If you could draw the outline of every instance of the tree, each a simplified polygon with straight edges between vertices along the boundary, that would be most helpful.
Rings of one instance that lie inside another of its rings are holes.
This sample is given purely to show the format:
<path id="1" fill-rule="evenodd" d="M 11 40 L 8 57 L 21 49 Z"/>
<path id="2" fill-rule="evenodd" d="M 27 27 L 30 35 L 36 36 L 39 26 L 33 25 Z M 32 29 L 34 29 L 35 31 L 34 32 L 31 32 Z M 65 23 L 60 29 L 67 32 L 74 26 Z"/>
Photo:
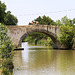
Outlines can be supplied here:
<path id="1" fill-rule="evenodd" d="M 57 26 L 61 26 L 62 25 L 60 20 L 57 20 L 56 22 Z"/>
<path id="2" fill-rule="evenodd" d="M 42 39 L 47 39 L 47 36 L 46 35 L 41 33 L 36 32 L 34 33 L 33 33 L 27 36 L 27 39 L 28 43 L 35 43 L 33 44 L 37 45 L 37 42 Z"/>
<path id="3" fill-rule="evenodd" d="M 72 20 L 66 16 L 64 16 L 63 18 L 62 16 L 61 23 L 62 24 L 63 24 L 67 25 L 72 26 L 73 24 Z"/>
<path id="4" fill-rule="evenodd" d="M 10 11 L 8 11 L 5 16 L 4 20 L 4 24 L 7 25 L 17 25 L 18 20 L 17 19 L 14 15 L 12 15 Z"/>
<path id="5" fill-rule="evenodd" d="M 38 24 L 49 25 L 55 25 L 55 23 L 52 19 L 47 16 L 43 15 L 45 16 L 42 16 L 42 19 L 40 16 L 34 20 L 37 21 L 40 23 Z"/>
<path id="6" fill-rule="evenodd" d="M 43 17 L 39 16 L 38 18 L 34 19 L 34 24 L 37 20 L 39 23 L 39 24 L 46 25 L 56 25 L 56 23 L 50 18 L 48 17 L 50 16 L 44 16 L 46 15 L 42 16 Z M 31 24 L 31 23 L 30 22 L 30 24 Z"/>
<path id="7" fill-rule="evenodd" d="M 72 49 L 72 48 L 74 41 L 75 30 L 72 26 L 66 25 L 68 26 L 65 25 L 63 25 L 60 27 L 61 33 L 59 36 L 60 36 L 59 40 L 61 44 L 62 44 L 68 49 Z"/>
<path id="8" fill-rule="evenodd" d="M 30 35 L 29 34 L 28 41 L 29 43 L 33 43 L 37 45 L 39 42 L 39 44 L 49 46 L 54 44 L 51 43 L 53 43 L 51 39 L 51 37 L 50 39 L 47 35 L 40 33 L 35 33 Z M 46 15 L 42 16 L 43 17 L 39 16 L 38 18 L 34 19 L 33 23 L 34 21 L 34 23 L 38 21 L 40 23 L 38 24 L 45 25 L 56 25 L 56 23 L 50 18 L 48 17 L 50 16 L 44 16 Z M 29 23 L 30 25 L 32 24 L 30 23 Z M 50 41 L 48 42 L 45 41 Z"/>
<path id="9" fill-rule="evenodd" d="M 38 21 L 40 25 L 42 20 L 41 16 L 37 17 L 39 18 L 34 19 L 34 21 Z"/>
<path id="10" fill-rule="evenodd" d="M 12 15 L 10 11 L 4 12 L 6 11 L 6 7 L 5 3 L 1 3 L 1 0 L 0 2 L 0 23 L 7 25 L 17 25 L 18 19 L 13 15 Z"/>
<path id="11" fill-rule="evenodd" d="M 62 16 L 61 23 L 67 25 L 69 24 L 69 20 L 67 16 L 64 16 L 63 18 Z"/>
<path id="12" fill-rule="evenodd" d="M 75 25 L 75 17 L 73 20 L 73 24 Z"/>
<path id="13" fill-rule="evenodd" d="M 4 21 L 5 14 L 6 6 L 3 2 L 2 4 L 0 0 L 0 23 L 3 23 Z"/>
<path id="14" fill-rule="evenodd" d="M 57 20 L 56 23 L 59 27 L 60 26 L 64 24 L 65 25 L 73 26 L 74 28 L 75 21 L 75 17 L 73 20 L 69 18 L 66 16 L 65 16 L 60 19 L 62 20 Z"/>

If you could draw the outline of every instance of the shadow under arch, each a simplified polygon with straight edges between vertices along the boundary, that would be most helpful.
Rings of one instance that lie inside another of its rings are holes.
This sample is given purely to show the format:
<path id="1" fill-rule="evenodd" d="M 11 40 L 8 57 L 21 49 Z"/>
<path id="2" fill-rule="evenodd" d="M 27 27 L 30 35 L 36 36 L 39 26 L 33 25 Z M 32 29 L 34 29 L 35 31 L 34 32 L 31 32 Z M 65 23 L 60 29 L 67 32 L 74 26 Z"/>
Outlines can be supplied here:
<path id="1" fill-rule="evenodd" d="M 49 31 L 42 29 L 34 29 L 36 30 L 32 30 L 28 32 L 27 32 L 21 36 L 20 41 L 19 39 L 19 44 L 17 45 L 21 46 L 21 45 L 23 38 L 30 34 L 34 32 L 38 32 L 43 33 L 50 37 L 52 40 L 54 45 L 54 49 L 58 49 L 59 47 L 59 41 L 57 40 L 57 36 L 53 33 Z"/>

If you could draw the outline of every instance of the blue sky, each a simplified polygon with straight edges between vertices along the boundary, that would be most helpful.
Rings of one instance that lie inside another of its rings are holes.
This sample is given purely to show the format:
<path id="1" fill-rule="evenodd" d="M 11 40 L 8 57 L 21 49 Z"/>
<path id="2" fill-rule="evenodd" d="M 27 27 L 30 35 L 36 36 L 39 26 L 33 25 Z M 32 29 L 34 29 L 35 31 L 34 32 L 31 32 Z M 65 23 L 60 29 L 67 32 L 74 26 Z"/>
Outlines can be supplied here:
<path id="1" fill-rule="evenodd" d="M 19 23 L 18 21 L 18 25 L 26 25 L 30 22 L 35 19 L 39 16 L 41 16 L 45 15 L 50 17 L 51 18 L 55 21 L 62 18 L 63 17 L 67 15 L 69 19 L 70 17 L 71 19 L 75 18 L 75 0 L 1 0 L 3 3 L 4 1 L 7 7 L 7 11 L 11 11 L 13 15 L 15 15 L 18 19 Z M 62 11 L 63 12 L 58 12 L 58 11 Z"/>

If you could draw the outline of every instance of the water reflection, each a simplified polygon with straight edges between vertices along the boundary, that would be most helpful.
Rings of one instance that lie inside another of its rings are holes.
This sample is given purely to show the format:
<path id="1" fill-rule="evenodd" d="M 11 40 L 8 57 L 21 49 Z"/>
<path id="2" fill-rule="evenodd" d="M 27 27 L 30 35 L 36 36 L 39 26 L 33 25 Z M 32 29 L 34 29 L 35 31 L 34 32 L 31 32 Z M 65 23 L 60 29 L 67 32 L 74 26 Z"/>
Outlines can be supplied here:
<path id="1" fill-rule="evenodd" d="M 75 69 L 75 51 L 73 50 L 50 50 L 50 48 L 48 48 L 41 46 L 31 46 L 26 43 L 23 43 L 22 46 L 23 47 L 25 48 L 24 51 L 20 52 L 22 51 L 16 51 L 15 54 L 16 52 L 14 59 L 14 67 L 15 65 L 14 71 L 14 75 L 74 75 L 75 71 L 74 73 Z"/>

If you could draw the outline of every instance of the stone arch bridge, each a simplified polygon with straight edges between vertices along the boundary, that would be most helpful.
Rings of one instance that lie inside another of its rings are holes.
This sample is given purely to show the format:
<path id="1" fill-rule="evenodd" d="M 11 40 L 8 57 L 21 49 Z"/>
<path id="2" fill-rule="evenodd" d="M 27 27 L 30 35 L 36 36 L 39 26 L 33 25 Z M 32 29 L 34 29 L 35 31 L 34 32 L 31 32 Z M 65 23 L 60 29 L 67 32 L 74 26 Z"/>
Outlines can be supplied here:
<path id="1" fill-rule="evenodd" d="M 8 36 L 10 36 L 14 45 L 17 46 L 21 46 L 22 41 L 24 37 L 34 32 L 38 32 L 43 33 L 49 36 L 50 38 L 51 36 L 51 40 L 52 39 L 54 44 L 54 48 L 60 48 L 60 45 L 57 39 L 59 36 L 60 31 L 58 26 L 44 25 L 25 25 L 23 26 L 7 26 L 8 32 Z"/>

